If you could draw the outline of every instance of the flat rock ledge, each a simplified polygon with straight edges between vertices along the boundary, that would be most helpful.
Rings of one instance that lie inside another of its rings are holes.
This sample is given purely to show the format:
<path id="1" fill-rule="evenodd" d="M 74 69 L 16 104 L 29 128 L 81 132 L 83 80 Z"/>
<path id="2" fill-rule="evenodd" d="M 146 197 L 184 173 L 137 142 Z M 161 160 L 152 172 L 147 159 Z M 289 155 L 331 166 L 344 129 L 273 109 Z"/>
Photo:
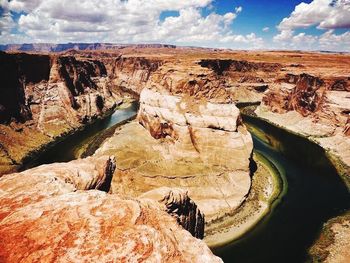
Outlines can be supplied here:
<path id="1" fill-rule="evenodd" d="M 160 202 L 153 201 L 152 195 L 137 199 L 125 198 L 119 195 L 106 193 L 109 189 L 111 179 L 116 166 L 114 157 L 103 156 L 77 160 L 67 163 L 58 163 L 40 166 L 23 172 L 5 175 L 0 180 L 0 262 L 222 262 L 221 258 L 215 257 L 203 241 L 195 238 L 190 233 L 180 226 L 177 222 L 189 229 L 195 237 L 203 235 L 202 228 L 204 218 L 193 202 L 185 193 L 174 189 L 162 189 L 164 196 L 158 195 Z"/>

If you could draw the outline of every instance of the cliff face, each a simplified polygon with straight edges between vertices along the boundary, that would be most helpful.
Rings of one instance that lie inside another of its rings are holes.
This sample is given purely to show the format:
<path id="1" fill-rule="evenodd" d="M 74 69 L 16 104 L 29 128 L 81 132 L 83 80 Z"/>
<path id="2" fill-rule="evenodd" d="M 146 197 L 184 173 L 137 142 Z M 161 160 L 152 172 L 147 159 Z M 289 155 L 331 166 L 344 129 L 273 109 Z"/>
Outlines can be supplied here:
<path id="1" fill-rule="evenodd" d="M 319 144 L 334 156 L 332 160 L 342 176 L 348 182 L 350 182 L 349 176 L 350 168 L 350 152 L 349 121 L 350 103 L 347 78 L 341 77 L 318 77 L 304 73 L 297 75 L 288 73 L 282 78 L 264 94 L 261 106 L 254 112 L 259 116 L 279 125 L 287 129 L 300 134 L 311 139 Z"/>
<path id="2" fill-rule="evenodd" d="M 191 155 L 187 152 L 196 152 L 203 162 L 225 167 L 232 170 L 248 170 L 249 163 L 249 159 L 252 149 L 252 140 L 250 135 L 246 130 L 241 121 L 238 108 L 233 104 L 217 104 L 204 101 L 197 101 L 187 97 L 164 95 L 157 91 L 153 91 L 149 89 L 145 89 L 141 92 L 140 101 L 140 107 L 138 115 L 138 120 L 150 133 L 155 139 L 168 138 L 174 143 L 169 148 L 174 151 L 174 154 L 182 156 Z M 246 149 L 241 153 L 241 149 Z"/>
<path id="3" fill-rule="evenodd" d="M 221 230 L 216 223 L 226 224 L 225 219 L 234 215 L 245 200 L 251 186 L 250 160 L 253 140 L 242 123 L 234 102 L 262 102 L 255 112 L 259 116 L 293 131 L 306 135 L 337 154 L 346 163 L 350 163 L 349 140 L 349 97 L 348 58 L 333 56 L 329 59 L 311 54 L 264 52 L 215 52 L 192 50 L 158 52 L 124 48 L 115 53 L 106 51 L 100 53 L 71 51 L 54 56 L 50 55 L 1 54 L 1 66 L 9 64 L 12 74 L 5 74 L 6 67 L 0 73 L 5 88 L 0 91 L 0 166 L 17 168 L 33 150 L 81 127 L 105 114 L 125 95 L 141 99 L 138 119 L 117 129 L 112 137 L 105 141 L 93 158 L 83 161 L 41 167 L 18 174 L 7 175 L 0 179 L 4 191 L 0 193 L 1 234 L 6 245 L 0 257 L 14 261 L 25 259 L 24 252 L 29 247 L 31 261 L 44 254 L 47 261 L 62 258 L 66 261 L 78 258 L 102 258 L 107 261 L 114 257 L 123 260 L 161 259 L 175 261 L 217 261 L 200 241 L 194 241 L 178 224 L 197 237 L 203 237 L 205 219 L 206 228 L 213 232 Z M 113 159 L 106 166 L 105 155 L 117 157 L 118 163 L 112 179 Z M 94 188 L 112 192 L 111 196 L 95 190 L 83 191 Z M 40 242 L 41 238 L 46 241 L 47 247 Z M 22 247 L 18 240 L 25 240 Z M 6 167 L 1 173 L 10 171 Z M 321 64 L 315 66 L 315 59 Z"/>
<path id="4" fill-rule="evenodd" d="M 149 80 L 151 75 L 163 64 L 163 61 L 159 59 L 153 59 L 141 57 L 126 57 L 120 56 L 108 63 L 110 72 L 113 79 L 113 83 L 117 86 L 123 91 L 133 94 L 137 99 L 141 91 L 146 85 Z"/>
<path id="5" fill-rule="evenodd" d="M 112 191 L 135 197 L 143 196 L 145 192 L 157 194 L 164 186 L 179 188 L 188 192 L 188 196 L 193 199 L 205 216 L 207 226 L 211 225 L 219 219 L 223 220 L 234 212 L 245 199 L 249 191 L 251 183 L 249 166 L 253 145 L 251 136 L 241 122 L 238 109 L 233 103 L 217 104 L 217 99 L 226 100 L 217 96 L 224 91 L 219 88 L 210 91 L 202 86 L 194 89 L 187 84 L 194 79 L 191 70 L 187 75 L 176 72 L 170 73 L 175 77 L 171 80 L 172 86 L 164 86 L 156 80 L 161 76 L 158 70 L 148 82 L 148 87 L 143 89 L 140 95 L 140 107 L 137 120 L 140 124 L 133 122 L 122 127 L 98 149 L 95 155 L 99 156 L 107 154 L 115 155 L 120 165 L 113 178 Z M 182 94 L 178 90 L 186 90 Z"/>
<path id="6" fill-rule="evenodd" d="M 285 78 L 280 81 L 283 83 L 287 83 L 290 85 L 295 86 L 289 90 L 279 90 L 279 94 L 277 90 L 273 90 L 269 92 L 264 96 L 263 101 L 264 104 L 270 106 L 274 111 L 278 112 L 283 113 L 294 110 L 298 112 L 305 117 L 319 110 L 324 100 L 323 96 L 325 92 L 325 84 L 323 80 L 314 76 L 303 73 L 299 75 L 290 74 L 286 74 Z"/>
<path id="7" fill-rule="evenodd" d="M 260 117 L 294 132 L 310 138 L 335 156 L 333 161 L 344 178 L 349 178 L 350 166 L 350 159 L 349 116 L 350 110 L 349 89 L 350 85 L 348 65 L 350 60 L 347 55 L 299 54 L 288 52 L 253 52 L 233 55 L 231 56 L 239 59 L 228 59 L 229 55 L 225 58 L 202 59 L 198 62 L 201 66 L 210 70 L 206 75 L 217 80 L 220 87 L 224 88 L 229 101 L 262 103 L 254 113 Z"/>
<path id="8" fill-rule="evenodd" d="M 22 163 L 31 154 L 50 142 L 54 141 L 62 136 L 82 127 L 112 110 L 121 100 L 120 92 L 112 84 L 103 62 L 87 58 L 77 58 L 69 56 L 58 56 L 0 53 L 1 67 L 5 67 L 0 74 L 1 85 L 0 108 L 0 140 L 1 144 L 0 151 L 0 174 L 11 170 Z"/>
<path id="9" fill-rule="evenodd" d="M 160 198 L 164 203 L 157 203 L 148 198 L 132 199 L 113 194 L 109 194 L 95 189 L 108 190 L 111 177 L 116 166 L 114 158 L 104 156 L 99 158 L 89 158 L 65 163 L 45 165 L 20 173 L 4 175 L 0 180 L 0 232 L 1 236 L 0 255 L 1 262 L 31 262 L 35 261 L 46 262 L 63 262 L 72 261 L 76 262 L 95 261 L 103 262 L 116 261 L 188 262 L 223 262 L 213 255 L 204 242 L 193 237 L 176 222 L 186 226 L 191 226 L 193 217 L 190 215 L 197 215 L 199 227 L 203 221 L 201 213 L 187 195 L 181 192 L 172 192 L 164 191 L 165 195 Z"/>
<path id="10" fill-rule="evenodd" d="M 227 74 L 234 72 L 243 72 L 243 73 L 260 71 L 269 72 L 275 71 L 281 68 L 281 64 L 277 63 L 261 63 L 249 62 L 245 60 L 220 59 L 215 60 L 213 59 L 202 59 L 199 63 L 202 67 L 206 67 L 214 71 L 216 74 L 221 75 Z"/>
<path id="11" fill-rule="evenodd" d="M 9 122 L 11 118 L 15 118 L 17 120 L 23 122 L 32 118 L 32 114 L 25 97 L 25 89 L 26 83 L 31 83 L 35 84 L 49 79 L 50 67 L 50 57 L 43 55 L 39 56 L 26 54 L 19 54 L 15 56 L 0 52 L 0 79 L 1 83 L 0 110 L 0 123 Z"/>

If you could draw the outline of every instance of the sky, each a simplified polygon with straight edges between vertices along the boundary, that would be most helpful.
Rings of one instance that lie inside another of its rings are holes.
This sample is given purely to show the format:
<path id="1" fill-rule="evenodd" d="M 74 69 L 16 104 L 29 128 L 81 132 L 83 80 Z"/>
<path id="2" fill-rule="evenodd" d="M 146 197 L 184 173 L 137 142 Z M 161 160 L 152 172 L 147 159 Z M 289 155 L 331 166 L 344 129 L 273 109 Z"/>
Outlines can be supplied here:
<path id="1" fill-rule="evenodd" d="M 109 43 L 158 43 L 173 44 L 183 46 L 195 46 L 238 49 L 286 49 L 311 50 L 350 51 L 350 0 L 243 0 L 0 0 L 0 44 L 27 43 L 56 43 L 79 42 L 94 43 L 98 42 Z"/>

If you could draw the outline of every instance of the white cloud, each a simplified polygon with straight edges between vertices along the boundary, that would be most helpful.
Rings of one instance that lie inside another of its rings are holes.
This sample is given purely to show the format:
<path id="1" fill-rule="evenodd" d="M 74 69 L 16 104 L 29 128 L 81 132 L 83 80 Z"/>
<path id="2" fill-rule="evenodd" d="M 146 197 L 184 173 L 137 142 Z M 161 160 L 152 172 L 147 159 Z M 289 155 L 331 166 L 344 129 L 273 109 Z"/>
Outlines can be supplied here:
<path id="1" fill-rule="evenodd" d="M 281 47 L 287 49 L 315 50 L 343 51 L 350 52 L 350 31 L 340 34 L 335 34 L 334 30 L 329 30 L 319 36 L 309 35 L 303 32 L 295 35 L 293 31 L 289 30 L 284 30 L 279 34 L 274 37 L 274 42 L 281 44 Z"/>
<path id="2" fill-rule="evenodd" d="M 245 36 L 232 34 L 231 26 L 238 14 L 242 11 L 242 7 L 233 8 L 232 12 L 218 14 L 213 11 L 206 15 L 201 12 L 202 8 L 209 7 L 213 4 L 213 0 L 125 0 L 35 0 L 31 1 L 19 0 L 14 0 L 10 2 L 6 0 L 0 0 L 2 8 L 7 11 L 24 12 L 20 17 L 17 24 L 11 24 L 9 18 L 2 17 L 0 21 L 6 25 L 0 41 L 4 43 L 9 43 L 24 40 L 28 42 L 113 42 L 117 43 L 156 42 L 174 43 L 185 45 L 189 44 L 197 45 L 214 46 L 218 43 L 224 43 L 229 47 L 234 47 L 235 43 L 245 43 L 247 48 L 261 44 L 262 39 L 250 34 Z M 167 17 L 162 22 L 159 17 L 163 11 L 178 11 L 180 15 Z M 22 33 L 18 35 L 10 33 L 13 28 Z"/>
<path id="3" fill-rule="evenodd" d="M 0 43 L 7 43 L 54 42 L 58 43 L 71 42 L 103 42 L 126 43 L 171 43 L 181 45 L 192 45 L 212 47 L 224 47 L 241 49 L 262 48 L 267 47 L 266 40 L 253 33 L 242 35 L 234 32 L 236 18 L 244 10 L 240 5 L 223 14 L 217 14 L 212 7 L 216 2 L 212 0 L 70 0 L 11 0 L 0 0 L 3 12 L 0 18 Z M 350 0 L 315 0 L 308 4 L 302 3 L 296 6 L 294 11 L 288 17 L 284 18 L 278 26 L 279 33 L 273 39 L 275 48 L 317 49 L 342 50 L 347 49 L 350 33 L 336 34 L 331 28 L 349 28 L 350 22 Z M 313 36 L 299 31 L 306 27 L 317 26 L 321 30 L 328 29 L 320 36 Z M 166 11 L 177 11 L 178 15 L 170 16 L 161 20 L 160 15 Z M 19 19 L 14 20 L 13 12 L 23 13 Z M 270 27 L 264 27 L 261 33 L 270 31 Z M 268 47 L 272 48 L 272 43 L 268 43 Z M 207 12 L 202 12 L 204 7 Z"/>
<path id="4" fill-rule="evenodd" d="M 0 34 L 2 34 L 2 32 L 6 32 L 11 31 L 12 28 L 15 27 L 16 24 L 11 15 L 9 12 L 5 12 L 1 18 L 0 16 Z"/>
<path id="5" fill-rule="evenodd" d="M 330 50 L 339 50 L 350 51 L 350 32 L 348 31 L 342 34 L 336 35 L 333 30 L 328 30 L 328 31 L 321 35 L 319 38 L 320 47 L 323 49 Z"/>
<path id="6" fill-rule="evenodd" d="M 273 37 L 273 40 L 276 42 L 281 42 L 288 41 L 293 37 L 294 31 L 289 29 L 285 30 L 282 30 L 280 33 Z"/>
<path id="7" fill-rule="evenodd" d="M 350 0 L 313 0 L 311 3 L 307 4 L 303 2 L 296 6 L 294 11 L 290 15 L 289 17 L 284 18 L 278 26 L 278 30 L 291 30 L 299 28 L 305 28 L 313 26 L 323 29 L 345 28 L 350 29 Z"/>
<path id="8" fill-rule="evenodd" d="M 294 36 L 293 36 L 292 40 L 293 44 L 294 44 L 299 47 L 306 46 L 304 45 L 310 46 L 315 43 L 318 39 L 318 37 L 316 36 L 311 35 L 307 35 L 307 34 L 303 32 L 298 34 Z"/>
<path id="9" fill-rule="evenodd" d="M 316 49 L 339 50 L 344 51 L 349 49 L 349 31 L 339 35 L 335 34 L 334 29 L 341 28 L 350 29 L 350 0 L 313 0 L 311 3 L 307 4 L 303 2 L 296 6 L 294 11 L 290 15 L 290 16 L 283 19 L 277 27 L 280 32 L 272 38 L 274 42 L 280 44 L 283 48 L 302 49 Z M 320 30 L 331 29 L 319 36 L 306 34 L 305 32 L 295 33 L 297 29 L 314 27 L 315 26 Z"/>
<path id="10" fill-rule="evenodd" d="M 18 12 L 24 12 L 28 13 L 32 11 L 40 5 L 43 1 L 44 0 L 13 0 L 9 2 L 8 0 L 0 0 L 0 4 L 3 9 Z"/>
<path id="11" fill-rule="evenodd" d="M 257 48 L 263 48 L 263 46 L 264 42 L 262 38 L 256 36 L 255 33 L 251 33 L 244 36 L 245 35 L 240 35 L 228 34 L 225 36 L 219 39 L 219 42 L 224 43 L 240 43 L 240 49 L 246 49 L 250 47 Z"/>
<path id="12" fill-rule="evenodd" d="M 238 13 L 242 12 L 243 8 L 240 6 L 235 8 L 235 12 Z"/>
<path id="13" fill-rule="evenodd" d="M 282 30 L 278 35 L 274 36 L 273 41 L 282 45 L 280 46 L 287 49 L 298 49 L 307 50 L 318 49 L 318 48 L 317 44 L 319 39 L 318 36 L 309 35 L 303 32 L 300 33 L 296 35 L 295 36 L 295 32 L 292 30 Z"/>

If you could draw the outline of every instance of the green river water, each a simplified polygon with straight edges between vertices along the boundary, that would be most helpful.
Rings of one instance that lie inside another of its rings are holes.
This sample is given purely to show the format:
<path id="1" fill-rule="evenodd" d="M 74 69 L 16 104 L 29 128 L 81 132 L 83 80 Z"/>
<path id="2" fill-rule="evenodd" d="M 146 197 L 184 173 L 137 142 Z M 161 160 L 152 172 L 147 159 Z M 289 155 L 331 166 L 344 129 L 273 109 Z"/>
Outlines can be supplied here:
<path id="1" fill-rule="evenodd" d="M 241 238 L 213 252 L 219 256 L 226 262 L 291 262 L 295 263 L 308 261 L 307 250 L 318 235 L 323 223 L 328 219 L 342 213 L 350 208 L 350 198 L 348 190 L 327 158 L 322 148 L 304 139 L 294 135 L 258 119 L 247 116 L 242 118 L 247 126 L 251 127 L 254 141 L 254 148 L 276 166 L 281 167 L 284 171 L 287 179 L 288 189 L 281 201 L 255 228 Z M 83 147 L 85 149 L 97 142 L 101 136 L 106 136 L 106 131 L 112 134 L 117 124 L 135 115 L 138 107 L 136 102 L 129 107 L 117 110 L 111 116 L 92 125 L 83 131 L 73 135 L 44 154 L 36 161 L 35 165 L 47 163 L 68 161 L 77 158 Z"/>

